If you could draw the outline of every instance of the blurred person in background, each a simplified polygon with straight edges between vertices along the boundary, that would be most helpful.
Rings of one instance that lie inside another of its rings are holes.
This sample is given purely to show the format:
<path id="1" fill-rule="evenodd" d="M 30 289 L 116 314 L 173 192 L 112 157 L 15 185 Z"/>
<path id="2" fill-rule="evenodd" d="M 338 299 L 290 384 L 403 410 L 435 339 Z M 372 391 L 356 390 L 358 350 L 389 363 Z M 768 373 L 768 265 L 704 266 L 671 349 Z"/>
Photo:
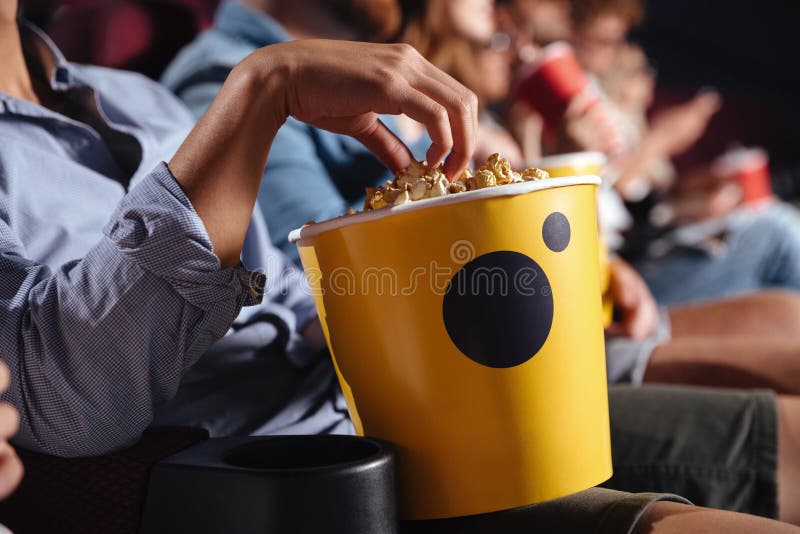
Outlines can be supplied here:
<path id="1" fill-rule="evenodd" d="M 633 262 L 660 304 L 673 305 L 715 298 L 736 296 L 764 289 L 800 290 L 800 218 L 794 208 L 777 201 L 760 210 L 741 208 L 741 196 L 731 184 L 714 176 L 707 168 L 699 168 L 688 177 L 678 177 L 670 191 L 674 202 L 667 206 L 671 217 L 682 216 L 684 226 L 679 238 L 668 236 L 643 257 L 632 257 Z M 688 149 L 702 136 L 708 123 L 722 105 L 716 93 L 701 93 L 687 102 L 661 110 L 649 119 L 645 118 L 654 87 L 641 57 L 627 48 L 626 39 L 631 28 L 643 20 L 644 12 L 640 0 L 573 0 L 572 5 L 575 49 L 585 68 L 609 89 L 612 97 L 621 99 L 622 117 L 634 132 L 635 148 L 617 167 L 614 185 L 621 195 L 638 201 L 658 180 L 655 176 L 667 161 Z M 713 218 L 708 224 L 692 224 Z"/>
<path id="2" fill-rule="evenodd" d="M 579 60 L 586 70 L 596 76 L 603 77 L 615 63 L 619 54 L 625 48 L 630 29 L 637 26 L 644 20 L 644 9 L 640 0 L 572 0 L 570 13 L 573 25 L 572 40 Z"/>
<path id="3" fill-rule="evenodd" d="M 622 116 L 616 117 L 627 134 L 628 144 L 634 149 L 621 162 L 617 162 L 618 172 L 614 185 L 625 198 L 639 199 L 646 193 L 648 181 L 640 175 L 647 176 L 652 170 L 692 146 L 704 133 L 708 123 L 722 105 L 716 93 L 701 94 L 687 103 L 660 111 L 648 125 L 645 113 L 652 102 L 655 83 L 645 57 L 627 42 L 628 33 L 644 20 L 644 8 L 640 0 L 572 0 L 571 16 L 574 25 L 572 41 L 576 54 L 583 67 L 602 87 L 615 103 Z"/>
<path id="4" fill-rule="evenodd" d="M 539 160 L 543 154 L 549 154 L 587 150 L 604 151 L 621 142 L 612 122 L 605 118 L 610 112 L 602 99 L 594 105 L 587 105 L 587 96 L 577 98 L 567 106 L 561 121 L 546 120 L 531 102 L 517 94 L 504 108 L 504 122 L 521 146 L 525 161 L 531 164 Z M 573 36 L 571 12 L 572 6 L 570 0 L 498 0 L 498 29 L 512 44 L 513 55 L 512 68 L 516 86 L 531 74 L 531 66 L 539 60 L 542 47 L 561 41 L 571 40 Z"/>
<path id="5" fill-rule="evenodd" d="M 507 0 L 499 2 L 507 8 L 498 15 L 502 17 L 505 13 L 512 19 L 521 21 L 523 27 L 519 29 L 537 37 L 536 41 L 543 46 L 558 41 L 569 40 L 572 35 L 572 26 L 570 18 L 571 7 L 569 0 Z M 501 28 L 505 21 L 501 20 Z"/>
<path id="6" fill-rule="evenodd" d="M 800 351 L 800 324 L 793 319 L 800 315 L 800 297 L 787 293 L 770 293 L 710 302 L 690 307 L 658 308 L 646 284 L 624 260 L 614 256 L 610 262 L 611 290 L 619 308 L 619 320 L 608 329 L 607 366 L 610 383 L 640 383 L 665 382 L 735 387 L 768 387 L 784 393 L 800 394 L 800 388 L 793 385 L 800 376 L 800 364 L 791 355 Z M 522 61 L 515 57 L 529 45 L 536 48 L 535 34 L 504 25 L 507 50 L 499 51 L 494 47 L 474 48 L 471 67 L 466 51 L 480 39 L 488 39 L 488 27 L 478 34 L 474 28 L 457 31 L 459 18 L 448 20 L 447 10 L 460 3 L 431 0 L 427 2 L 409 2 L 405 8 L 407 24 L 404 39 L 438 59 L 438 66 L 476 90 L 483 104 L 501 102 L 510 96 L 510 69 Z M 625 68 L 614 63 L 607 72 L 620 71 L 612 88 L 614 96 L 625 103 L 624 112 L 630 115 L 631 128 L 647 129 L 644 111 L 651 101 L 654 82 L 641 51 L 632 47 L 621 49 Z M 488 126 L 479 129 L 478 148 L 485 142 L 489 153 L 493 142 L 505 149 L 513 140 L 496 120 L 492 128 L 505 134 L 498 140 L 493 136 L 486 136 Z M 700 370 L 710 367 L 748 369 L 747 373 L 705 373 Z M 499 16 L 525 29 L 536 26 L 523 19 Z M 517 5 L 509 1 L 500 3 L 500 10 Z M 568 113 L 562 121 L 583 121 Z M 767 337 L 774 339 L 769 344 L 763 343 Z M 453 54 L 460 47 L 464 55 Z M 524 34 L 531 42 L 519 40 Z"/>

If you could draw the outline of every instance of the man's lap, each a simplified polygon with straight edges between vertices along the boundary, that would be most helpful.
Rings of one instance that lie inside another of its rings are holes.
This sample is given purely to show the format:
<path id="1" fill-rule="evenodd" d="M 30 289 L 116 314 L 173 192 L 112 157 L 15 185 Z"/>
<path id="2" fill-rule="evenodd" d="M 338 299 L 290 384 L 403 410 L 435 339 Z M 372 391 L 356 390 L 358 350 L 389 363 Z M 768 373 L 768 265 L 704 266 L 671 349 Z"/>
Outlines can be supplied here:
<path id="1" fill-rule="evenodd" d="M 722 390 L 704 388 L 648 386 L 639 388 L 616 386 L 609 389 L 614 477 L 602 486 L 632 492 L 663 492 L 679 494 L 698 505 L 749 513 L 773 518 L 777 517 L 777 422 L 775 398 L 771 392 Z"/>

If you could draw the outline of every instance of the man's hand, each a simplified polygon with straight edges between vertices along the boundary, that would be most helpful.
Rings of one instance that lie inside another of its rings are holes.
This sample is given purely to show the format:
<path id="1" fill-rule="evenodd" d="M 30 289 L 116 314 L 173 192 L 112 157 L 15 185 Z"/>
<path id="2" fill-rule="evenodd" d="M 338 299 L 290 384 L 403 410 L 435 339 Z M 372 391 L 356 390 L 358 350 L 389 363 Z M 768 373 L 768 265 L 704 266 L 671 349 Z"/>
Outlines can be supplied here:
<path id="1" fill-rule="evenodd" d="M 24 472 L 22 464 L 15 451 L 8 441 L 16 432 L 19 424 L 19 417 L 15 408 L 8 404 L 2 403 L 0 407 L 0 499 L 4 499 L 14 491 L 21 480 Z M 0 392 L 5 391 L 9 383 L 9 372 L 6 366 L 0 362 Z"/>
<path id="2" fill-rule="evenodd" d="M 444 172 L 452 180 L 468 165 L 476 145 L 477 99 L 474 94 L 425 60 L 410 46 L 315 40 L 302 40 L 260 48 L 234 68 L 213 103 L 168 164 L 170 169 L 202 220 L 223 267 L 237 265 L 271 144 L 279 128 L 289 116 L 335 132 L 350 135 L 359 140 L 393 171 L 399 171 L 411 163 L 411 154 L 407 147 L 379 121 L 378 114 L 405 114 L 426 126 L 433 143 L 426 156 L 430 165 L 437 165 L 446 157 Z"/>
<path id="3" fill-rule="evenodd" d="M 352 136 L 359 140 L 393 171 L 401 170 L 410 164 L 411 155 L 406 146 L 379 121 L 377 114 L 406 115 L 426 126 L 433 143 L 427 153 L 428 164 L 436 166 L 449 154 L 444 166 L 444 173 L 452 180 L 468 165 L 476 144 L 478 102 L 476 96 L 462 85 L 427 61 L 412 46 L 404 44 L 386 45 L 341 41 L 304 40 L 272 46 L 257 52 L 280 71 L 286 73 L 284 88 L 287 114 L 323 129 Z"/>
<path id="4" fill-rule="evenodd" d="M 611 336 L 624 336 L 639 340 L 645 339 L 654 333 L 658 323 L 658 310 L 654 299 L 645 282 L 631 266 L 619 258 L 611 258 L 610 263 L 611 282 L 610 289 L 615 307 L 622 312 L 622 318 L 620 322 L 616 322 L 608 327 L 607 334 Z"/>
<path id="5" fill-rule="evenodd" d="M 615 151 L 622 138 L 619 121 L 615 116 L 614 106 L 609 101 L 591 102 L 588 96 L 580 95 L 572 100 L 557 128 L 557 139 L 554 153 L 562 153 L 580 151 L 598 151 L 606 153 Z"/>
<path id="6" fill-rule="evenodd" d="M 736 181 L 716 176 L 706 164 L 687 172 L 678 182 L 670 193 L 669 199 L 658 207 L 654 215 L 654 223 L 662 225 L 699 222 L 709 219 L 723 217 L 731 213 L 742 204 L 743 191 Z"/>

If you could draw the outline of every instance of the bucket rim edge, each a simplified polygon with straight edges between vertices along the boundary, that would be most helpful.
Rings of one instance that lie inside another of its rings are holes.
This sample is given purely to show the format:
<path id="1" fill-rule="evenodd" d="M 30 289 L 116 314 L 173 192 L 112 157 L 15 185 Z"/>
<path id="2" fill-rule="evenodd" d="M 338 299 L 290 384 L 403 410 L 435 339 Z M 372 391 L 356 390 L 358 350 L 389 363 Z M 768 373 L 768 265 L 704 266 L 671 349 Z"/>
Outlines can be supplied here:
<path id="1" fill-rule="evenodd" d="M 295 243 L 303 239 L 314 237 L 326 232 L 365 222 L 378 220 L 397 215 L 417 211 L 431 207 L 445 206 L 472 201 L 498 197 L 517 196 L 543 190 L 579 185 L 600 185 L 602 181 L 600 177 L 591 175 L 552 178 L 508 184 L 434 198 L 425 199 L 401 205 L 348 215 L 344 215 L 317 223 L 305 225 L 290 232 L 288 238 L 288 242 Z"/>

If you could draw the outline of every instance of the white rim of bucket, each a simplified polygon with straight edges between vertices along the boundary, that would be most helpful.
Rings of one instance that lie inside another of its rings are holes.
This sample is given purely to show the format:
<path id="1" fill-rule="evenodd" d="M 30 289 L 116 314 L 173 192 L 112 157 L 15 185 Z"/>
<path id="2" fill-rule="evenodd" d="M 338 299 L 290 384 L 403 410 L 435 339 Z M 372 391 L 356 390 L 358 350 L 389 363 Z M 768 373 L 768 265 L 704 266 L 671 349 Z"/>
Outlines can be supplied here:
<path id="1" fill-rule="evenodd" d="M 507 184 L 433 198 L 429 198 L 400 205 L 383 208 L 351 215 L 345 215 L 322 222 L 306 225 L 289 233 L 288 240 L 293 243 L 305 238 L 310 238 L 325 232 L 356 224 L 378 220 L 397 215 L 434 207 L 450 205 L 472 201 L 499 197 L 514 196 L 542 190 L 577 185 L 600 185 L 601 179 L 597 176 L 586 175 L 586 176 L 561 177 Z"/>
<path id="2" fill-rule="evenodd" d="M 601 152 L 591 152 L 587 151 L 553 155 L 543 157 L 533 165 L 540 168 L 548 168 L 571 166 L 581 166 L 594 165 L 602 168 L 607 164 L 608 158 Z"/>

